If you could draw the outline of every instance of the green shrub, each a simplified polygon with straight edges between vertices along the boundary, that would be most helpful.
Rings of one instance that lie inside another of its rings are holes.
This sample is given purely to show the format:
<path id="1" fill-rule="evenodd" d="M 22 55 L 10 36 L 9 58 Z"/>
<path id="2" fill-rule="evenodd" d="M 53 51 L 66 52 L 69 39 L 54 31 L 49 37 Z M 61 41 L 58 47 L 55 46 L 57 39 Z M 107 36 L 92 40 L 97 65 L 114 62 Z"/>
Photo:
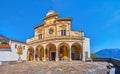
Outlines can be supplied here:
<path id="1" fill-rule="evenodd" d="M 91 56 L 91 58 L 101 58 L 95 54 L 92 53 Z"/>
<path id="2" fill-rule="evenodd" d="M 1 44 L 9 44 L 6 42 L 8 41 L 3 39 L 1 42 Z"/>

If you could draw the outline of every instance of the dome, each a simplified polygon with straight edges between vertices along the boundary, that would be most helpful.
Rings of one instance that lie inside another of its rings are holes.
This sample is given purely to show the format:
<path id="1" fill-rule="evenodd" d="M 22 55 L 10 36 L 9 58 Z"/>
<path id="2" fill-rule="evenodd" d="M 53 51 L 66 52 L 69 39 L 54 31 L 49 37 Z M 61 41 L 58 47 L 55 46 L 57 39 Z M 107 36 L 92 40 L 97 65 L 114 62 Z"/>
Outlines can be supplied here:
<path id="1" fill-rule="evenodd" d="M 50 10 L 47 14 L 46 16 L 56 13 L 52 10 Z"/>

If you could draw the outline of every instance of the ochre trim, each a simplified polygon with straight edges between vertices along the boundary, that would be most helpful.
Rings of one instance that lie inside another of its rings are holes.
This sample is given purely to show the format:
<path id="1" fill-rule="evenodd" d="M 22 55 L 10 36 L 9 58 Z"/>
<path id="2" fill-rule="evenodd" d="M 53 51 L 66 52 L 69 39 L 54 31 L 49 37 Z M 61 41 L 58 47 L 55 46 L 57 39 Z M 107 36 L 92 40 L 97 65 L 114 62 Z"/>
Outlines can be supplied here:
<path id="1" fill-rule="evenodd" d="M 44 26 L 44 23 L 40 24 L 39 25 L 34 27 L 34 29 L 35 29 L 39 27 Z"/>
<path id="2" fill-rule="evenodd" d="M 56 21 L 72 21 L 72 18 L 57 18 Z"/>
<path id="3" fill-rule="evenodd" d="M 68 43 L 70 39 L 73 40 L 78 40 L 83 41 L 81 39 L 77 38 L 53 38 L 55 39 L 50 39 L 42 40 L 38 40 L 34 42 L 35 41 L 28 42 L 27 45 L 35 44 L 38 43 L 42 42 L 51 41 L 62 40 L 66 40 L 67 41 L 68 39 Z"/>

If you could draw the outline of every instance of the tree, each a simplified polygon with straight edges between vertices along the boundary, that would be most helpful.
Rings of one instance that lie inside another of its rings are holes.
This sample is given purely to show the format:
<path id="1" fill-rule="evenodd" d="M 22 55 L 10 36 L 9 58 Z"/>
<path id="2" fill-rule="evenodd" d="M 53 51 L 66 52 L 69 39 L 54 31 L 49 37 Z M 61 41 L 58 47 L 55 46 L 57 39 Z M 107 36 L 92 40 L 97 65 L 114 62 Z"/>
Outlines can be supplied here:
<path id="1" fill-rule="evenodd" d="M 101 58 L 95 54 L 92 53 L 91 56 L 91 58 Z"/>
<path id="2" fill-rule="evenodd" d="M 22 62 L 22 60 L 20 56 L 23 54 L 23 49 L 21 45 L 20 44 L 17 48 L 17 53 L 19 57 L 18 60 L 18 62 Z"/>
<path id="3" fill-rule="evenodd" d="M 7 41 L 8 40 L 3 39 L 2 41 L 1 39 L 1 44 L 8 44 Z"/>

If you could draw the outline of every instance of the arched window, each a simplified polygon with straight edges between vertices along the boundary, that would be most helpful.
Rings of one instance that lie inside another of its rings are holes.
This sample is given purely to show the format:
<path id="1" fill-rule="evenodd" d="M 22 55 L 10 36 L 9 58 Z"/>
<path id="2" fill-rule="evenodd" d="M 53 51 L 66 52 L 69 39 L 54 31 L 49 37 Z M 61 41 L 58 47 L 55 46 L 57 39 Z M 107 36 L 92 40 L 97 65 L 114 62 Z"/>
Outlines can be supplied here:
<path id="1" fill-rule="evenodd" d="M 38 37 L 38 39 L 42 39 L 42 34 L 39 34 Z"/>
<path id="2" fill-rule="evenodd" d="M 61 36 L 66 36 L 66 30 L 61 30 Z"/>

